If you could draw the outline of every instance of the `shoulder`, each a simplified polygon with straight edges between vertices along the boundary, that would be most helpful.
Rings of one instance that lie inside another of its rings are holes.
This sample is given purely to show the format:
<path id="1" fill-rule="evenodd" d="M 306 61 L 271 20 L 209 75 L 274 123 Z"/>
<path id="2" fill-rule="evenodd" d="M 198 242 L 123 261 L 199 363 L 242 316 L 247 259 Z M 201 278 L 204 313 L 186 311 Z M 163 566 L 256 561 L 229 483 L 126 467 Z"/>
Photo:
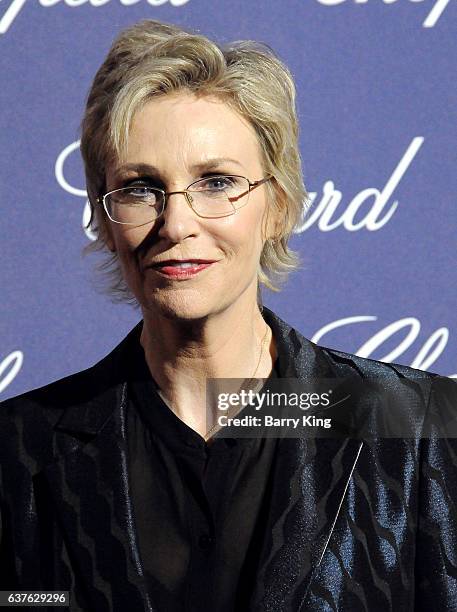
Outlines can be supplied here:
<path id="1" fill-rule="evenodd" d="M 376 431 L 386 437 L 400 438 L 421 437 L 421 447 L 440 449 L 436 456 L 446 454 L 453 448 L 453 463 L 456 464 L 457 452 L 457 379 L 396 363 L 387 363 L 324 347 L 319 347 L 334 364 L 345 364 L 345 368 L 356 368 L 361 380 L 360 388 L 364 397 L 369 399 L 370 406 L 378 406 L 372 413 L 376 416 L 376 409 L 383 418 L 376 420 Z"/>
<path id="2" fill-rule="evenodd" d="M 56 451 L 54 441 L 54 429 L 64 423 L 75 431 L 79 430 L 83 434 L 95 433 L 112 407 L 114 396 L 125 374 L 124 365 L 128 360 L 129 347 L 138 327 L 137 325 L 121 343 L 116 346 L 110 353 L 98 362 L 86 369 L 0 402 L 0 464 L 22 454 L 30 456 L 30 465 L 35 461 L 42 463 L 52 459 Z"/>
<path id="3" fill-rule="evenodd" d="M 351 373 L 366 377 L 378 375 L 393 379 L 405 378 L 411 380 L 430 380 L 440 375 L 397 363 L 388 363 L 347 352 L 315 343 L 306 337 L 297 329 L 293 327 L 268 308 L 263 307 L 263 316 L 272 329 L 277 343 L 280 358 L 283 357 L 287 362 L 291 362 L 298 373 L 302 371 L 314 373 L 328 372 L 329 374 L 345 376 Z"/>
<path id="4" fill-rule="evenodd" d="M 57 418 L 62 410 L 71 405 L 87 402 L 105 388 L 116 383 L 123 376 L 123 365 L 128 362 L 128 356 L 133 340 L 137 337 L 141 322 L 129 332 L 129 333 L 112 351 L 95 364 L 81 371 L 69 375 L 40 387 L 36 388 L 0 402 L 0 418 L 19 416 L 21 413 L 32 415 L 37 413 L 37 418 L 47 412 L 50 420 Z"/>
<path id="5" fill-rule="evenodd" d="M 423 370 L 394 362 L 388 363 L 331 348 L 319 346 L 319 348 L 334 365 L 338 369 L 343 369 L 347 373 L 350 369 L 362 378 L 368 389 L 373 388 L 377 390 L 379 396 L 383 397 L 385 404 L 391 403 L 397 416 L 404 412 L 409 418 L 412 413 L 420 414 L 422 419 L 426 417 L 431 405 L 436 399 L 436 390 L 444 387 L 447 393 L 453 395 L 454 410 L 457 414 L 457 403 L 455 395 L 457 385 L 455 380 L 436 373 Z"/>
<path id="6" fill-rule="evenodd" d="M 334 364 L 349 364 L 349 367 L 356 368 L 359 374 L 364 378 L 377 379 L 386 385 L 398 383 L 398 386 L 421 389 L 426 396 L 426 403 L 430 405 L 444 398 L 450 403 L 457 413 L 457 379 L 394 362 L 388 363 L 325 347 L 318 346 Z"/>
<path id="7" fill-rule="evenodd" d="M 315 345 L 335 364 L 345 364 L 358 371 L 360 375 L 368 377 L 381 376 L 391 380 L 404 378 L 413 381 L 424 381 L 429 382 L 440 375 L 436 373 L 423 370 L 394 362 L 385 362 L 365 357 L 358 356 L 358 355 L 319 345 Z"/>
<path id="8" fill-rule="evenodd" d="M 335 419 L 342 420 L 343 431 L 351 431 L 355 426 L 359 432 L 369 432 L 370 436 L 387 437 L 420 437 L 426 422 L 426 415 L 443 397 L 442 387 L 446 387 L 446 395 L 449 412 L 457 412 L 457 402 L 455 398 L 455 382 L 435 373 L 396 363 L 388 363 L 314 343 L 270 310 L 264 308 L 263 316 L 272 328 L 278 349 L 280 378 L 301 380 L 321 388 L 331 388 Z M 439 388 L 441 394 L 431 392 Z M 446 384 L 438 385 L 445 378 Z"/>
<path id="9" fill-rule="evenodd" d="M 23 393 L 0 403 L 0 467 L 13 470 L 26 468 L 26 472 L 36 473 L 41 466 L 53 460 L 55 451 L 54 446 L 54 428 L 68 408 L 76 402 L 83 400 L 84 395 L 89 396 L 88 390 L 92 387 L 94 365 L 86 370 L 76 373 L 43 386 Z"/>
<path id="10" fill-rule="evenodd" d="M 84 370 L 70 375 L 40 387 L 25 392 L 0 402 L 0 421 L 4 426 L 7 421 L 15 421 L 19 423 L 22 419 L 32 420 L 36 423 L 41 421 L 47 422 L 51 425 L 57 420 L 64 409 L 73 402 L 78 400 L 88 388 L 89 382 L 93 377 L 93 372 L 96 365 Z"/>

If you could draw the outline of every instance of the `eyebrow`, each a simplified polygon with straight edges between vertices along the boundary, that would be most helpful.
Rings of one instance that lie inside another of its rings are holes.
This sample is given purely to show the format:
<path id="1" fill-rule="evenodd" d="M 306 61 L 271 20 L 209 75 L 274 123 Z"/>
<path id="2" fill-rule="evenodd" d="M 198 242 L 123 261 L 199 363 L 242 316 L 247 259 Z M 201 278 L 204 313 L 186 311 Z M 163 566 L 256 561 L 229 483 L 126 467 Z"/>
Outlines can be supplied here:
<path id="1" fill-rule="evenodd" d="M 131 163 L 129 164 L 125 164 L 115 169 L 114 173 L 116 177 L 125 172 L 134 171 L 139 174 L 146 174 L 160 175 L 160 171 L 155 166 L 144 163 Z M 228 158 L 213 158 L 190 166 L 192 171 L 200 171 L 205 170 L 210 171 L 218 168 L 222 165 L 229 163 L 234 164 L 243 169 L 244 169 L 241 163 L 234 159 Z"/>

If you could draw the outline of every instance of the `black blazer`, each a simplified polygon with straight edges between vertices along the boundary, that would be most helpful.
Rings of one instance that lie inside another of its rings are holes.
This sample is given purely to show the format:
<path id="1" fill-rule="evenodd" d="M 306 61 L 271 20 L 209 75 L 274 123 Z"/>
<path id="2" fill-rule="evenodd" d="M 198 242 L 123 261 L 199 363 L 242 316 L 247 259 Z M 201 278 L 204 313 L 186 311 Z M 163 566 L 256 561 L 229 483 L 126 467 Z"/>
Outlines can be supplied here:
<path id="1" fill-rule="evenodd" d="M 273 502 L 265 509 L 269 534 L 264 543 L 249 611 L 258 612 L 457 611 L 457 440 L 449 437 L 422 438 L 420 433 L 408 438 L 283 438 L 273 468 Z M 125 432 L 125 369 L 132 332 L 106 357 L 89 369 L 0 403 L 0 492 L 1 514 L 0 590 L 70 590 L 70 611 L 158 611 L 145 589 L 130 494 Z M 387 364 L 318 346 L 305 338 L 265 307 L 263 315 L 272 329 L 278 347 L 280 376 L 304 379 L 382 376 L 391 390 L 406 382 L 414 401 L 406 403 L 401 417 L 412 422 L 420 414 L 451 414 L 456 406 L 455 382 L 445 378 L 445 393 L 433 391 L 438 376 L 396 364 Z M 368 387 L 364 397 L 353 403 L 351 410 L 360 402 L 377 402 Z"/>

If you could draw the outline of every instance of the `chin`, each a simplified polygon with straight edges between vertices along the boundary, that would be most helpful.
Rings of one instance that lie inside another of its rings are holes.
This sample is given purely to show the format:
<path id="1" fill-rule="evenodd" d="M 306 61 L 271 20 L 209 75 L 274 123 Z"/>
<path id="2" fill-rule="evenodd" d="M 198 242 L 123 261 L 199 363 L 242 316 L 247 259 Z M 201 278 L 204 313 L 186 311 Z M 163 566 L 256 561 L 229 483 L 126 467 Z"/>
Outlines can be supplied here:
<path id="1" fill-rule="evenodd" d="M 146 310 L 154 312 L 165 318 L 175 320 L 189 321 L 203 319 L 215 312 L 214 304 L 209 304 L 206 300 L 202 300 L 200 295 L 171 295 L 172 292 L 164 292 L 163 296 L 155 294 L 153 298 L 142 300 Z"/>

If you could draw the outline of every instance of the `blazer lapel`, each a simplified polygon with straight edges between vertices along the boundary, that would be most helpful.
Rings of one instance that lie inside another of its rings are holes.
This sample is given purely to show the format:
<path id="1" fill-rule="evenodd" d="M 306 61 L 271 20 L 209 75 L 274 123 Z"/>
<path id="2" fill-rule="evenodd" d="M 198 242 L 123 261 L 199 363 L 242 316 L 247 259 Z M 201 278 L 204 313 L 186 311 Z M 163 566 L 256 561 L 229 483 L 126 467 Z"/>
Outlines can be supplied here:
<path id="1" fill-rule="evenodd" d="M 141 609 L 151 612 L 156 611 L 146 592 L 134 525 L 127 469 L 126 418 L 126 383 L 119 380 L 116 358 L 120 356 L 128 341 L 128 336 L 109 357 L 97 364 L 94 379 L 106 378 L 111 383 L 88 401 L 69 406 L 55 427 L 56 444 L 60 457 L 41 472 L 47 483 L 49 491 L 63 534 L 74 576 L 74 596 L 82 609 L 95 611 Z"/>
<path id="2" fill-rule="evenodd" d="M 302 610 L 311 581 L 325 553 L 342 506 L 348 484 L 361 452 L 364 443 L 359 440 L 346 438 L 284 438 L 279 441 L 278 452 L 272 475 L 271 495 L 267 513 L 265 533 L 266 537 L 262 548 L 250 610 L 255 611 L 287 612 Z M 299 378 L 310 383 L 317 378 L 340 378 L 342 374 L 319 347 L 302 336 L 268 309 L 264 308 L 264 318 L 272 328 L 277 344 L 279 359 L 279 370 L 281 378 Z M 347 374 L 353 374 L 353 369 L 345 365 Z"/>

